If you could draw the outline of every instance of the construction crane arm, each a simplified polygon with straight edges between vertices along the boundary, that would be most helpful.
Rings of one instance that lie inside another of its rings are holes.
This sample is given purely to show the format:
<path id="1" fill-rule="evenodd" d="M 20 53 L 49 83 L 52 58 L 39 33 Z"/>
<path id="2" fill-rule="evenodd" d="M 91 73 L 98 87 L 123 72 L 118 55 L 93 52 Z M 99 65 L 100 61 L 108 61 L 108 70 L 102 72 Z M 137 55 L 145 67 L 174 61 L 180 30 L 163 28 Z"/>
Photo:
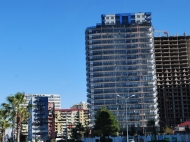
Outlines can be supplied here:
<path id="1" fill-rule="evenodd" d="M 159 33 L 160 36 L 160 33 L 163 33 L 167 35 L 168 37 L 168 32 L 163 30 L 155 30 L 154 28 L 154 32 Z"/>

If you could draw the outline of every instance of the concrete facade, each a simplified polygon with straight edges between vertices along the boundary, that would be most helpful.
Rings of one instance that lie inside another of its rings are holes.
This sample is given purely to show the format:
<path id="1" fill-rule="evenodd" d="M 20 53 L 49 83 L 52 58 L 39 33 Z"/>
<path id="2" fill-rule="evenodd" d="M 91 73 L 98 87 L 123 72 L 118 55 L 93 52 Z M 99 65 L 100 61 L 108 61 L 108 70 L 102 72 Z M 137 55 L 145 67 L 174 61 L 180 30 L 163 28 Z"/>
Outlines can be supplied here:
<path id="1" fill-rule="evenodd" d="M 156 37 L 154 38 L 155 54 L 156 65 L 157 85 L 158 96 L 159 112 L 160 120 L 161 120 L 160 124 L 163 125 L 167 124 L 170 127 L 174 127 L 182 122 L 189 120 L 190 120 L 190 83 L 190 36 L 184 36 L 176 36 Z"/>

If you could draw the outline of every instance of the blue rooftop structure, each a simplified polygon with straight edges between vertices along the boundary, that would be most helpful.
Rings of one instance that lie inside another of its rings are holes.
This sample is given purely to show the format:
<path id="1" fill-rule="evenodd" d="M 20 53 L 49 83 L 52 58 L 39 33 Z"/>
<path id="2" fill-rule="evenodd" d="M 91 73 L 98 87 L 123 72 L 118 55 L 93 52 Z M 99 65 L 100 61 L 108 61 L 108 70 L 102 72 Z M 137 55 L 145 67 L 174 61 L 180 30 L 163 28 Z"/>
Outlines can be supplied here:
<path id="1" fill-rule="evenodd" d="M 151 23 L 151 12 L 140 12 L 138 13 L 127 13 L 111 14 L 102 14 L 101 16 L 102 20 L 102 24 L 108 25 L 123 24 L 127 24 L 142 23 Z"/>

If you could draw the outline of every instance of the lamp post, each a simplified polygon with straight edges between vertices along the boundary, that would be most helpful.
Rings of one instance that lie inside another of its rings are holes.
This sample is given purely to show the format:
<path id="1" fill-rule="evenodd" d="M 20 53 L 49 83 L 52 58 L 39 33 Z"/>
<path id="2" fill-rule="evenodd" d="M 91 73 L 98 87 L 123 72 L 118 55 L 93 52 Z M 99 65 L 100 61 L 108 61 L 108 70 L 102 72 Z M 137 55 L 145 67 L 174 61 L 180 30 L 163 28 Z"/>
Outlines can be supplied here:
<path id="1" fill-rule="evenodd" d="M 127 114 L 127 100 L 130 98 L 135 96 L 136 95 L 132 95 L 126 98 L 121 96 L 118 94 L 117 93 L 117 97 L 119 97 L 125 100 L 126 102 L 126 128 L 127 142 L 128 142 L 128 127 Z"/>

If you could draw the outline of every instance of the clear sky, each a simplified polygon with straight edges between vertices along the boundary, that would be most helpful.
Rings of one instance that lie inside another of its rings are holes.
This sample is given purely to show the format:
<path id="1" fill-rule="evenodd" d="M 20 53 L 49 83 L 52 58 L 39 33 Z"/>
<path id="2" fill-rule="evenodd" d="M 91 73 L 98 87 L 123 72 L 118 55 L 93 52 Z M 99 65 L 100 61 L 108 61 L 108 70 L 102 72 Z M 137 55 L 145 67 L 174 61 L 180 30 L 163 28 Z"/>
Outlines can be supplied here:
<path id="1" fill-rule="evenodd" d="M 7 96 L 19 92 L 42 94 L 60 94 L 62 101 L 62 108 L 70 108 L 73 104 L 88 100 L 86 99 L 86 78 L 85 55 L 85 29 L 89 26 L 95 26 L 95 24 L 101 22 L 101 14 L 127 13 L 142 12 L 152 12 L 152 21 L 155 30 L 165 30 L 169 32 L 169 35 L 181 35 L 185 32 L 190 36 L 190 0 L 0 0 L 0 98 L 1 96 L 0 103 L 5 102 Z"/>

